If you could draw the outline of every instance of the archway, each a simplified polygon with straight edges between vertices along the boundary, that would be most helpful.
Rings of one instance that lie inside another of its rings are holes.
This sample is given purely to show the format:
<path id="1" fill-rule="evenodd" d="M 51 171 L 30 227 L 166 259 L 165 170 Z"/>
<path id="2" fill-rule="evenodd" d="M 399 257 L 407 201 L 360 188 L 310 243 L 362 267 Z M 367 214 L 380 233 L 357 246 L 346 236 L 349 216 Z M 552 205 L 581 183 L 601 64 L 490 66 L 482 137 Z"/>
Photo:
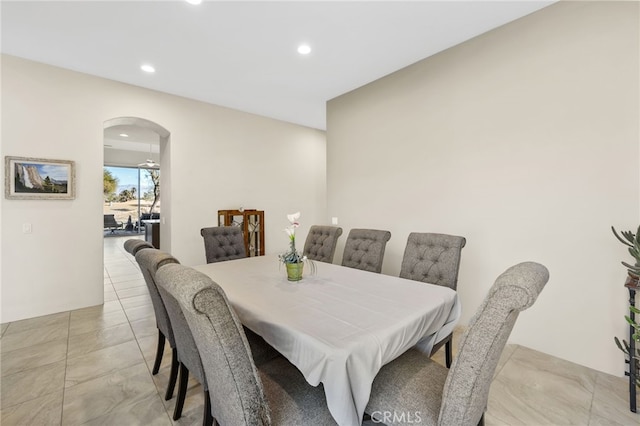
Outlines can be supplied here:
<path id="1" fill-rule="evenodd" d="M 170 236 L 171 198 L 169 181 L 171 173 L 170 168 L 169 151 L 170 132 L 162 126 L 150 120 L 138 117 L 117 117 L 104 121 L 104 135 L 105 153 L 107 149 L 107 136 L 115 130 L 123 130 L 133 136 L 131 143 L 138 146 L 142 145 L 145 149 L 134 148 L 126 155 L 116 156 L 116 160 L 111 161 L 111 165 L 126 167 L 135 167 L 139 164 L 145 162 L 145 158 L 150 158 L 152 147 L 156 147 L 161 171 L 162 211 L 160 233 L 160 239 L 163 250 L 169 251 L 171 244 Z M 127 143 L 122 139 L 119 143 Z M 113 139 L 109 139 L 110 143 L 113 143 Z"/>

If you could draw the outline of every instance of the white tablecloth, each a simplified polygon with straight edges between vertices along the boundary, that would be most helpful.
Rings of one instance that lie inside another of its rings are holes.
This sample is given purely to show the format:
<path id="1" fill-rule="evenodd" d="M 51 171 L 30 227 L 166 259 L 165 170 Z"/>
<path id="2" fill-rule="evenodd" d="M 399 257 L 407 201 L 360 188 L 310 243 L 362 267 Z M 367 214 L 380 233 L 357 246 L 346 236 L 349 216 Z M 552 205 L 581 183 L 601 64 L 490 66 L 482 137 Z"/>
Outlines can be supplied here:
<path id="1" fill-rule="evenodd" d="M 448 288 L 315 261 L 317 273 L 310 276 L 309 265 L 305 265 L 304 279 L 296 283 L 287 281 L 285 268 L 279 262 L 276 256 L 261 256 L 198 266 L 194 268 L 209 276 L 223 288 L 243 324 L 261 336 L 300 370 L 311 385 L 323 384 L 329 409 L 339 425 L 359 425 L 370 395 L 372 381 L 381 367 L 418 343 L 427 354 L 435 342 L 443 338 L 452 330 L 460 315 L 460 308 L 456 292 Z"/>

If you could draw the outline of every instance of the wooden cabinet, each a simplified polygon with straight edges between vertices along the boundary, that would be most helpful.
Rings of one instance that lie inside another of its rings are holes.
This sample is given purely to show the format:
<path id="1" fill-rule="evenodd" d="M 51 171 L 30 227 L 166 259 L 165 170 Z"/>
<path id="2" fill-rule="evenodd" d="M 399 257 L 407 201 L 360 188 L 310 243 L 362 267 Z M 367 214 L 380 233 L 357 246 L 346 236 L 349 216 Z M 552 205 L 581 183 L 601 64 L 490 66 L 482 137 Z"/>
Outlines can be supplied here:
<path id="1" fill-rule="evenodd" d="M 264 231 L 264 211 L 252 209 L 245 209 L 241 210 L 218 210 L 218 226 L 240 226 L 243 230 L 244 239 L 248 257 L 255 256 L 261 256 L 265 254 Z"/>

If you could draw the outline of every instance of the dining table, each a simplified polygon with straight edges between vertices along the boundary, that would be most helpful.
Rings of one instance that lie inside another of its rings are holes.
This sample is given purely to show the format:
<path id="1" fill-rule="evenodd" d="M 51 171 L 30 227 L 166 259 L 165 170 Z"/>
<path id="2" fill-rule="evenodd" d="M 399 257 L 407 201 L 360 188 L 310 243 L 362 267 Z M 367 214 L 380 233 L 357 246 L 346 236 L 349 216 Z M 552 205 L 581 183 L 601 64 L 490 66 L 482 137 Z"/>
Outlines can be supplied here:
<path id="1" fill-rule="evenodd" d="M 457 293 L 450 288 L 323 262 L 305 262 L 303 280 L 293 282 L 287 280 L 286 269 L 276 255 L 265 255 L 197 266 L 194 268 L 208 276 L 222 288 L 242 324 L 259 335 L 299 369 L 311 386 L 323 385 L 329 411 L 340 426 L 361 425 L 373 381 L 380 368 L 414 346 L 429 355 L 433 345 L 450 334 L 460 317 L 461 309 Z"/>

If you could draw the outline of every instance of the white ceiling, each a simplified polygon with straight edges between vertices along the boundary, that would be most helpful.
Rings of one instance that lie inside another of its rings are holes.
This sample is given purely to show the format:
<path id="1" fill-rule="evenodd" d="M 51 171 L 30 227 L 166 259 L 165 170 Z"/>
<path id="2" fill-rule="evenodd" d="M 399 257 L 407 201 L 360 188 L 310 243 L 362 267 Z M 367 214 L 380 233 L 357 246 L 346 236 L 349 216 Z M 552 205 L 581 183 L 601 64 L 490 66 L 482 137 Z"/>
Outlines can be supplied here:
<path id="1" fill-rule="evenodd" d="M 182 1 L 1 1 L 1 49 L 4 53 L 143 87 L 325 130 L 325 102 L 450 47 L 551 4 L 554 1 L 314 1 L 206 1 L 197 7 Z M 310 55 L 302 56 L 295 51 L 301 42 L 307 42 L 313 49 Z M 144 61 L 153 64 L 158 72 L 152 75 L 146 74 L 138 68 Z"/>
<path id="2" fill-rule="evenodd" d="M 159 153 L 160 136 L 154 131 L 144 127 L 133 125 L 116 125 L 104 129 L 104 149 L 125 150 L 152 153 Z"/>

